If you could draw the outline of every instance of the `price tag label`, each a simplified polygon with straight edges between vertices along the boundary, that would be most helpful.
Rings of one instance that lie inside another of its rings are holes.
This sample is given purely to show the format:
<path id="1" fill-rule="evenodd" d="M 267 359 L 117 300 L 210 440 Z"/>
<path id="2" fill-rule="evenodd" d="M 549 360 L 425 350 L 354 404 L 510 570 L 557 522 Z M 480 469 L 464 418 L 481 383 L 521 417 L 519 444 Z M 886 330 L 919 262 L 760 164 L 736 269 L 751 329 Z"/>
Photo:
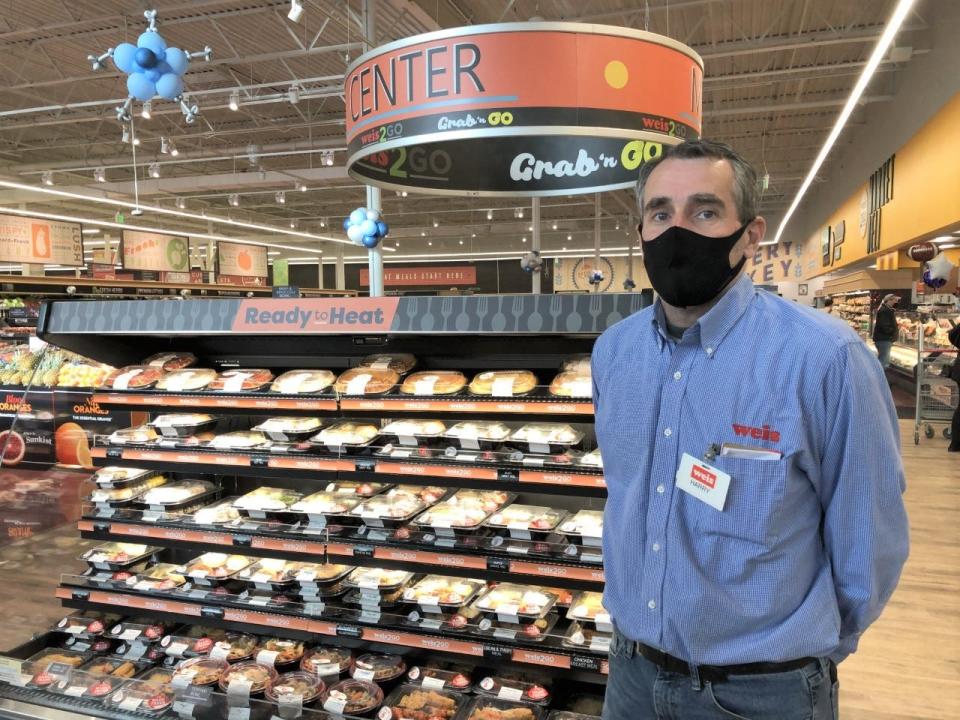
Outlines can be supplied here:
<path id="1" fill-rule="evenodd" d="M 70 664 L 55 662 L 49 664 L 46 671 L 52 677 L 60 679 L 67 679 L 71 675 L 73 668 Z"/>
<path id="2" fill-rule="evenodd" d="M 421 684 L 423 688 L 434 690 L 442 690 L 445 686 L 445 682 L 443 679 L 434 677 L 424 677 Z"/>
<path id="3" fill-rule="evenodd" d="M 11 658 L 4 657 L 0 657 L 0 681 L 16 685 L 22 673 L 22 661 Z"/>
<path id="4" fill-rule="evenodd" d="M 336 627 L 336 635 L 338 636 L 356 638 L 362 638 L 363 634 L 363 630 L 361 627 L 350 625 L 338 624 Z"/>
<path id="5" fill-rule="evenodd" d="M 499 691 L 497 697 L 501 699 L 517 702 L 522 699 L 523 694 L 522 689 L 502 686 Z"/>
<path id="6" fill-rule="evenodd" d="M 509 640 L 514 640 L 517 636 L 517 632 L 513 630 L 502 628 L 495 628 L 493 634 L 493 636 L 498 639 Z"/>
<path id="7" fill-rule="evenodd" d="M 591 639 L 589 647 L 591 651 L 608 654 L 610 648 L 611 638 L 600 635 L 594 635 Z"/>
<path id="8" fill-rule="evenodd" d="M 510 570 L 510 562 L 508 558 L 494 557 L 487 557 L 487 570 L 508 573 Z"/>
<path id="9" fill-rule="evenodd" d="M 86 691 L 86 686 L 69 686 L 64 692 L 65 695 L 72 697 L 80 697 L 84 695 Z"/>
<path id="10" fill-rule="evenodd" d="M 177 691 L 176 681 L 180 678 L 174 678 L 174 688 L 179 699 L 197 706 L 206 706 L 212 704 L 212 698 L 213 688 L 211 687 L 189 685 L 181 690 Z M 193 678 L 187 678 L 188 683 Z"/>
<path id="11" fill-rule="evenodd" d="M 276 660 L 279 655 L 279 651 L 262 650 L 256 654 L 255 660 L 258 664 L 270 667 L 274 667 L 276 663 Z"/>
<path id="12" fill-rule="evenodd" d="M 250 716 L 250 708 L 248 707 L 233 706 L 229 708 L 228 715 L 228 720 L 249 720 Z"/>
<path id="13" fill-rule="evenodd" d="M 308 602 L 304 604 L 305 614 L 312 616 L 321 616 L 325 610 L 325 602 Z"/>
<path id="14" fill-rule="evenodd" d="M 262 596 L 250 597 L 249 604 L 262 607 L 267 606 L 270 602 L 270 598 Z"/>
<path id="15" fill-rule="evenodd" d="M 353 677 L 357 680 L 372 682 L 375 677 L 375 671 L 372 669 L 367 669 L 357 668 L 354 672 Z"/>
<path id="16" fill-rule="evenodd" d="M 333 714 L 342 715 L 347 704 L 348 699 L 346 695 L 338 691 L 332 691 L 329 695 L 328 699 L 323 703 L 323 709 Z"/>
<path id="17" fill-rule="evenodd" d="M 211 650 L 209 656 L 211 659 L 223 661 L 229 660 L 228 659 L 231 649 L 230 643 L 217 642 Z"/>
<path id="18" fill-rule="evenodd" d="M 234 677 L 230 679 L 227 688 L 227 694 L 228 702 L 231 707 L 245 707 L 249 706 L 250 692 L 253 683 L 243 678 L 239 677 Z"/>
<path id="19" fill-rule="evenodd" d="M 125 697 L 119 704 L 119 709 L 130 712 L 135 711 L 139 708 L 142 703 L 142 698 L 130 696 L 131 697 Z"/>
<path id="20" fill-rule="evenodd" d="M 364 545 L 356 545 L 353 549 L 353 557 L 369 558 L 373 558 L 375 550 L 374 546 Z M 379 589 L 379 582 L 375 580 L 364 579 L 358 584 L 360 588 Z"/>
<path id="21" fill-rule="evenodd" d="M 175 701 L 173 704 L 173 709 L 180 717 L 187 718 L 194 718 L 194 711 L 196 706 L 192 703 L 183 701 Z"/>
<path id="22" fill-rule="evenodd" d="M 292 720 L 301 716 L 303 709 L 303 695 L 293 692 L 282 692 L 277 695 L 278 709 L 283 720 Z"/>
<path id="23" fill-rule="evenodd" d="M 487 659 L 512 659 L 513 653 L 513 649 L 507 646 L 492 644 L 483 644 L 483 656 Z"/>
<path id="24" fill-rule="evenodd" d="M 359 619 L 362 622 L 373 624 L 379 623 L 381 616 L 381 612 L 378 610 L 369 609 L 362 611 Z"/>
<path id="25" fill-rule="evenodd" d="M 239 547 L 250 547 L 252 544 L 252 536 L 245 534 L 233 534 L 232 539 L 233 545 Z"/>
<path id="26" fill-rule="evenodd" d="M 146 654 L 148 646 L 141 642 L 137 641 L 132 643 L 131 643 L 127 652 L 124 657 L 134 661 L 138 660 Z"/>

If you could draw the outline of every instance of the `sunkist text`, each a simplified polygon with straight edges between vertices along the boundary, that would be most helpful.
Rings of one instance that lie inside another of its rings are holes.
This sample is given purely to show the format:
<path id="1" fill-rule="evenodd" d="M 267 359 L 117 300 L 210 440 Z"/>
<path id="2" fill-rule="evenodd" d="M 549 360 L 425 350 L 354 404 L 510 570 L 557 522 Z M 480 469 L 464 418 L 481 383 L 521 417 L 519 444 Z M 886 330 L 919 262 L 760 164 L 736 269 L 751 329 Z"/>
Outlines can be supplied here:
<path id="1" fill-rule="evenodd" d="M 305 329 L 312 319 L 317 324 L 338 325 L 383 325 L 385 321 L 384 311 L 380 308 L 362 311 L 352 310 L 342 306 L 324 310 L 311 311 L 295 307 L 289 310 L 260 310 L 255 307 L 246 308 L 244 320 L 249 325 L 298 325 L 301 329 Z"/>

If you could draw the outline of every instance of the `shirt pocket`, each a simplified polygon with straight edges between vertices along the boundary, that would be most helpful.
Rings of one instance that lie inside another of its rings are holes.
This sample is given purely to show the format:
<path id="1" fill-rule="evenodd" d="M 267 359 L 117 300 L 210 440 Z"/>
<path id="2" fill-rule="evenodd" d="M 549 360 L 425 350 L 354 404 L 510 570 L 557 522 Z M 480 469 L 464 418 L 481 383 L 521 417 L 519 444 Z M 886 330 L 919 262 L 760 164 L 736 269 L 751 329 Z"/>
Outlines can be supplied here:
<path id="1" fill-rule="evenodd" d="M 735 458 L 718 456 L 710 464 L 730 476 L 730 481 L 723 511 L 719 511 L 703 502 L 687 496 L 695 508 L 694 525 L 701 533 L 742 539 L 765 545 L 777 542 L 778 521 L 787 482 L 789 463 L 787 459 L 768 460 Z"/>

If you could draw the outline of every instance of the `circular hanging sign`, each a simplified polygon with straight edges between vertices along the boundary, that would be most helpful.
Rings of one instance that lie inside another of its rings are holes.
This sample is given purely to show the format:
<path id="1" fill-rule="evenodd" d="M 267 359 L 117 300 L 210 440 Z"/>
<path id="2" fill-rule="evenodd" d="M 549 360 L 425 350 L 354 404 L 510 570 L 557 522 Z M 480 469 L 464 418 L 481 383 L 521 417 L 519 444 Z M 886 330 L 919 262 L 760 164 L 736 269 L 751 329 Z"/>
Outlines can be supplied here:
<path id="1" fill-rule="evenodd" d="M 627 28 L 570 23 L 515 23 L 452 29 L 407 38 L 370 51 L 350 66 L 345 79 L 347 172 L 365 183 L 388 189 L 422 191 L 430 194 L 540 196 L 594 192 L 633 187 L 641 163 L 661 155 L 663 146 L 700 137 L 703 62 L 693 50 L 670 38 Z"/>

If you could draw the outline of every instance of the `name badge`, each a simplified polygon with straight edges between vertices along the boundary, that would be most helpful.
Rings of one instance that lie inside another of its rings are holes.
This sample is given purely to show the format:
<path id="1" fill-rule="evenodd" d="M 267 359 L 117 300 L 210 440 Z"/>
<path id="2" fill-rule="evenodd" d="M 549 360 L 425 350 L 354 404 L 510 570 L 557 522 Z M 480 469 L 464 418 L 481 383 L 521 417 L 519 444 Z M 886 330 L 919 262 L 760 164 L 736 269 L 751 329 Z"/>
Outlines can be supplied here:
<path id="1" fill-rule="evenodd" d="M 676 486 L 685 492 L 719 511 L 723 510 L 731 479 L 730 475 L 684 452 L 676 477 Z"/>

